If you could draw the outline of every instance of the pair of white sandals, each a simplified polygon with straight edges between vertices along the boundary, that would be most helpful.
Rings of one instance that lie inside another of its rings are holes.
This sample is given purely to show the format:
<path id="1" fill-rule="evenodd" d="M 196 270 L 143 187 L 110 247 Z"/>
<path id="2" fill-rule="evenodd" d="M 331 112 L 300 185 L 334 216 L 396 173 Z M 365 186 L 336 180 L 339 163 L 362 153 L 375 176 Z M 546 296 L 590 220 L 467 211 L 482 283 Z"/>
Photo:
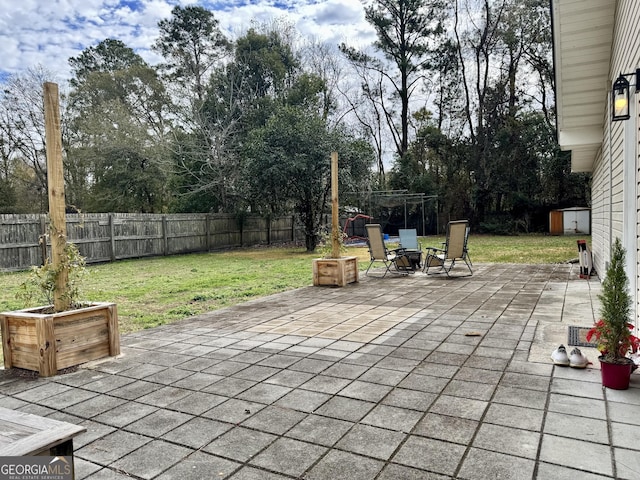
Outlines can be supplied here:
<path id="1" fill-rule="evenodd" d="M 555 365 L 564 366 L 569 366 L 575 368 L 586 368 L 589 363 L 589 361 L 585 355 L 576 346 L 568 355 L 564 345 L 561 345 L 552 352 L 551 357 L 552 360 Z"/>

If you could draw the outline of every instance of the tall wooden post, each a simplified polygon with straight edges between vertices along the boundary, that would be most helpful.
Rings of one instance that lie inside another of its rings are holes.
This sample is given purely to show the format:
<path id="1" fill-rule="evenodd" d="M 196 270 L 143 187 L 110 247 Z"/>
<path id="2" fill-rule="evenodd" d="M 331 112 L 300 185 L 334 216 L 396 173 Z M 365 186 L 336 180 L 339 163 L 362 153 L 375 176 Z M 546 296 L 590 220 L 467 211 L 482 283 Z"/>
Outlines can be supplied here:
<path id="1" fill-rule="evenodd" d="M 339 223 L 338 192 L 338 152 L 331 152 L 331 186 L 332 208 L 332 227 L 331 231 L 332 243 L 331 257 L 327 258 L 313 259 L 313 285 L 318 286 L 345 286 L 350 283 L 358 282 L 358 257 L 354 256 L 344 257 L 341 256 L 341 232 Z"/>
<path id="2" fill-rule="evenodd" d="M 46 145 L 48 195 L 49 204 L 51 249 L 53 266 L 57 271 L 64 262 L 66 239 L 65 195 L 62 159 L 62 144 L 60 120 L 58 84 L 47 82 L 44 86 L 45 141 Z M 54 291 L 54 308 L 56 312 L 67 310 L 69 306 L 69 299 L 67 294 L 68 272 L 67 268 L 62 268 L 56 278 L 56 283 Z"/>
<path id="3" fill-rule="evenodd" d="M 341 235 L 339 221 L 338 185 L 338 152 L 331 152 L 331 181 L 332 203 L 332 258 L 339 258 L 341 255 L 341 247 L 339 237 Z"/>

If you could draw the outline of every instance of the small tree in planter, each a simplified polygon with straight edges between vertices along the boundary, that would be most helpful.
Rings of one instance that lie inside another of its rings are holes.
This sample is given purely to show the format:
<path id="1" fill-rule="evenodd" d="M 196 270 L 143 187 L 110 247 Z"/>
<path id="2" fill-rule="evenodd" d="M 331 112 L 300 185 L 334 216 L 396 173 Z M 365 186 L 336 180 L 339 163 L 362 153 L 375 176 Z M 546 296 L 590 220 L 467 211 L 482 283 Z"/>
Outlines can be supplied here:
<path id="1" fill-rule="evenodd" d="M 13 312 L 0 312 L 0 324 L 5 369 L 15 367 L 38 371 L 43 376 L 53 376 L 59 370 L 107 356 L 114 356 L 120 353 L 118 322 L 116 305 L 112 303 L 92 303 L 85 306 L 73 305 L 78 290 L 74 275 L 69 276 L 69 270 L 82 269 L 84 262 L 77 250 L 66 242 L 65 201 L 58 96 L 58 86 L 52 83 L 45 83 L 44 87 L 47 169 L 50 217 L 50 229 L 52 261 L 33 271 L 33 280 L 25 286 L 23 292 L 27 298 L 32 294 L 33 288 L 42 290 L 52 304 Z"/>
<path id="2" fill-rule="evenodd" d="M 338 187 L 338 152 L 332 152 L 331 157 L 331 180 L 332 214 L 332 227 L 330 236 L 331 242 L 331 251 L 330 255 L 326 255 L 322 258 L 313 260 L 313 282 L 314 286 L 345 286 L 350 283 L 354 283 L 358 282 L 358 260 L 356 256 L 341 257 L 344 236 L 339 226 Z"/>
<path id="3" fill-rule="evenodd" d="M 617 389 L 627 389 L 629 384 L 629 376 L 634 365 L 628 354 L 632 351 L 636 351 L 640 343 L 639 339 L 632 334 L 634 326 L 630 319 L 632 298 L 628 290 L 628 279 L 624 270 L 625 256 L 625 251 L 618 237 L 614 244 L 611 260 L 602 285 L 602 290 L 599 296 L 601 303 L 601 318 L 587 334 L 586 339 L 590 342 L 594 337 L 598 350 L 603 354 L 599 357 L 604 386 Z M 620 377 L 611 377 L 609 371 L 613 369 L 620 371 Z"/>
<path id="4" fill-rule="evenodd" d="M 43 266 L 35 266 L 31 268 L 31 274 L 20 286 L 16 297 L 26 305 L 41 304 L 50 305 L 48 313 L 80 308 L 89 304 L 80 301 L 80 283 L 86 273 L 85 260 L 74 243 L 66 243 L 58 265 L 54 265 L 47 257 Z M 59 278 L 66 270 L 63 290 L 61 294 L 61 308 L 56 308 L 55 296 L 60 284 Z M 47 237 L 43 236 L 41 241 L 45 242 Z"/>
<path id="5" fill-rule="evenodd" d="M 346 233 L 339 230 L 336 231 L 328 232 L 322 235 L 321 238 L 320 246 L 317 250 L 324 259 L 341 258 L 343 254 L 348 252 L 344 243 L 347 237 Z M 339 254 L 336 256 L 336 246 L 337 244 Z"/>

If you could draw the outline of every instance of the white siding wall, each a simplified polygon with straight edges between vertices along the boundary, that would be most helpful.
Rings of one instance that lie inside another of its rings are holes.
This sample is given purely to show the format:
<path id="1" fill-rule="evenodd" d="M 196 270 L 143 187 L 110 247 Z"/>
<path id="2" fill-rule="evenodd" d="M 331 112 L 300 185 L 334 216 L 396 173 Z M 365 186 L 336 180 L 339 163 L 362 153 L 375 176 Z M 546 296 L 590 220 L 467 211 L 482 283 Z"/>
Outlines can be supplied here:
<path id="1" fill-rule="evenodd" d="M 628 121 L 611 124 L 608 108 L 604 120 L 604 142 L 594 165 L 592 191 L 592 248 L 594 252 L 594 267 L 603 278 L 606 264 L 610 257 L 611 240 L 617 237 L 623 238 L 623 171 L 625 152 L 624 146 L 625 128 L 633 128 L 635 155 L 630 161 L 634 162 L 636 196 L 640 194 L 640 162 L 638 158 L 640 151 L 638 147 L 640 120 L 640 93 L 632 97 L 635 104 L 635 116 Z M 625 73 L 634 72 L 640 65 L 640 2 L 636 0 L 618 0 L 617 7 L 608 90 L 621 72 Z M 636 259 L 633 284 L 639 287 L 640 257 L 638 242 L 640 231 L 640 197 L 634 207 L 635 225 L 627 226 L 633 230 L 634 245 L 625 245 L 629 250 L 633 248 L 630 257 Z M 607 198 L 611 191 L 611 204 Z M 629 82 L 635 84 L 635 78 Z M 640 312 L 640 308 L 636 308 L 636 312 Z"/>
<path id="2" fill-rule="evenodd" d="M 601 278 L 603 277 L 605 263 L 609 257 L 610 208 L 609 195 L 609 172 L 608 163 L 603 158 L 603 150 L 605 157 L 608 157 L 608 141 L 605 134 L 605 142 L 596 159 L 592 176 L 591 206 L 592 210 L 592 246 L 594 269 L 599 273 Z"/>
<path id="3" fill-rule="evenodd" d="M 599 152 L 594 165 L 592 184 L 592 248 L 594 255 L 594 267 L 603 279 L 606 264 L 610 257 L 610 246 L 617 236 L 622 238 L 623 228 L 623 128 L 623 122 L 617 122 L 612 125 L 609 121 L 609 112 L 607 111 L 605 118 L 604 138 L 603 147 Z"/>

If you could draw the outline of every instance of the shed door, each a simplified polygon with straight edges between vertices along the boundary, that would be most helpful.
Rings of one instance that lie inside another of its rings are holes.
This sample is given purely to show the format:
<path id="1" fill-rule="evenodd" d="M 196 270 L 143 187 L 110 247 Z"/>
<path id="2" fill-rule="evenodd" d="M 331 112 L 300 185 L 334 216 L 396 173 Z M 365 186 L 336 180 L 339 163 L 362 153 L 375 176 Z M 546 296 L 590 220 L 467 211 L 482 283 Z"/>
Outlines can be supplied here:
<path id="1" fill-rule="evenodd" d="M 559 211 L 550 211 L 550 235 L 562 235 L 564 230 L 563 225 L 563 212 Z"/>

